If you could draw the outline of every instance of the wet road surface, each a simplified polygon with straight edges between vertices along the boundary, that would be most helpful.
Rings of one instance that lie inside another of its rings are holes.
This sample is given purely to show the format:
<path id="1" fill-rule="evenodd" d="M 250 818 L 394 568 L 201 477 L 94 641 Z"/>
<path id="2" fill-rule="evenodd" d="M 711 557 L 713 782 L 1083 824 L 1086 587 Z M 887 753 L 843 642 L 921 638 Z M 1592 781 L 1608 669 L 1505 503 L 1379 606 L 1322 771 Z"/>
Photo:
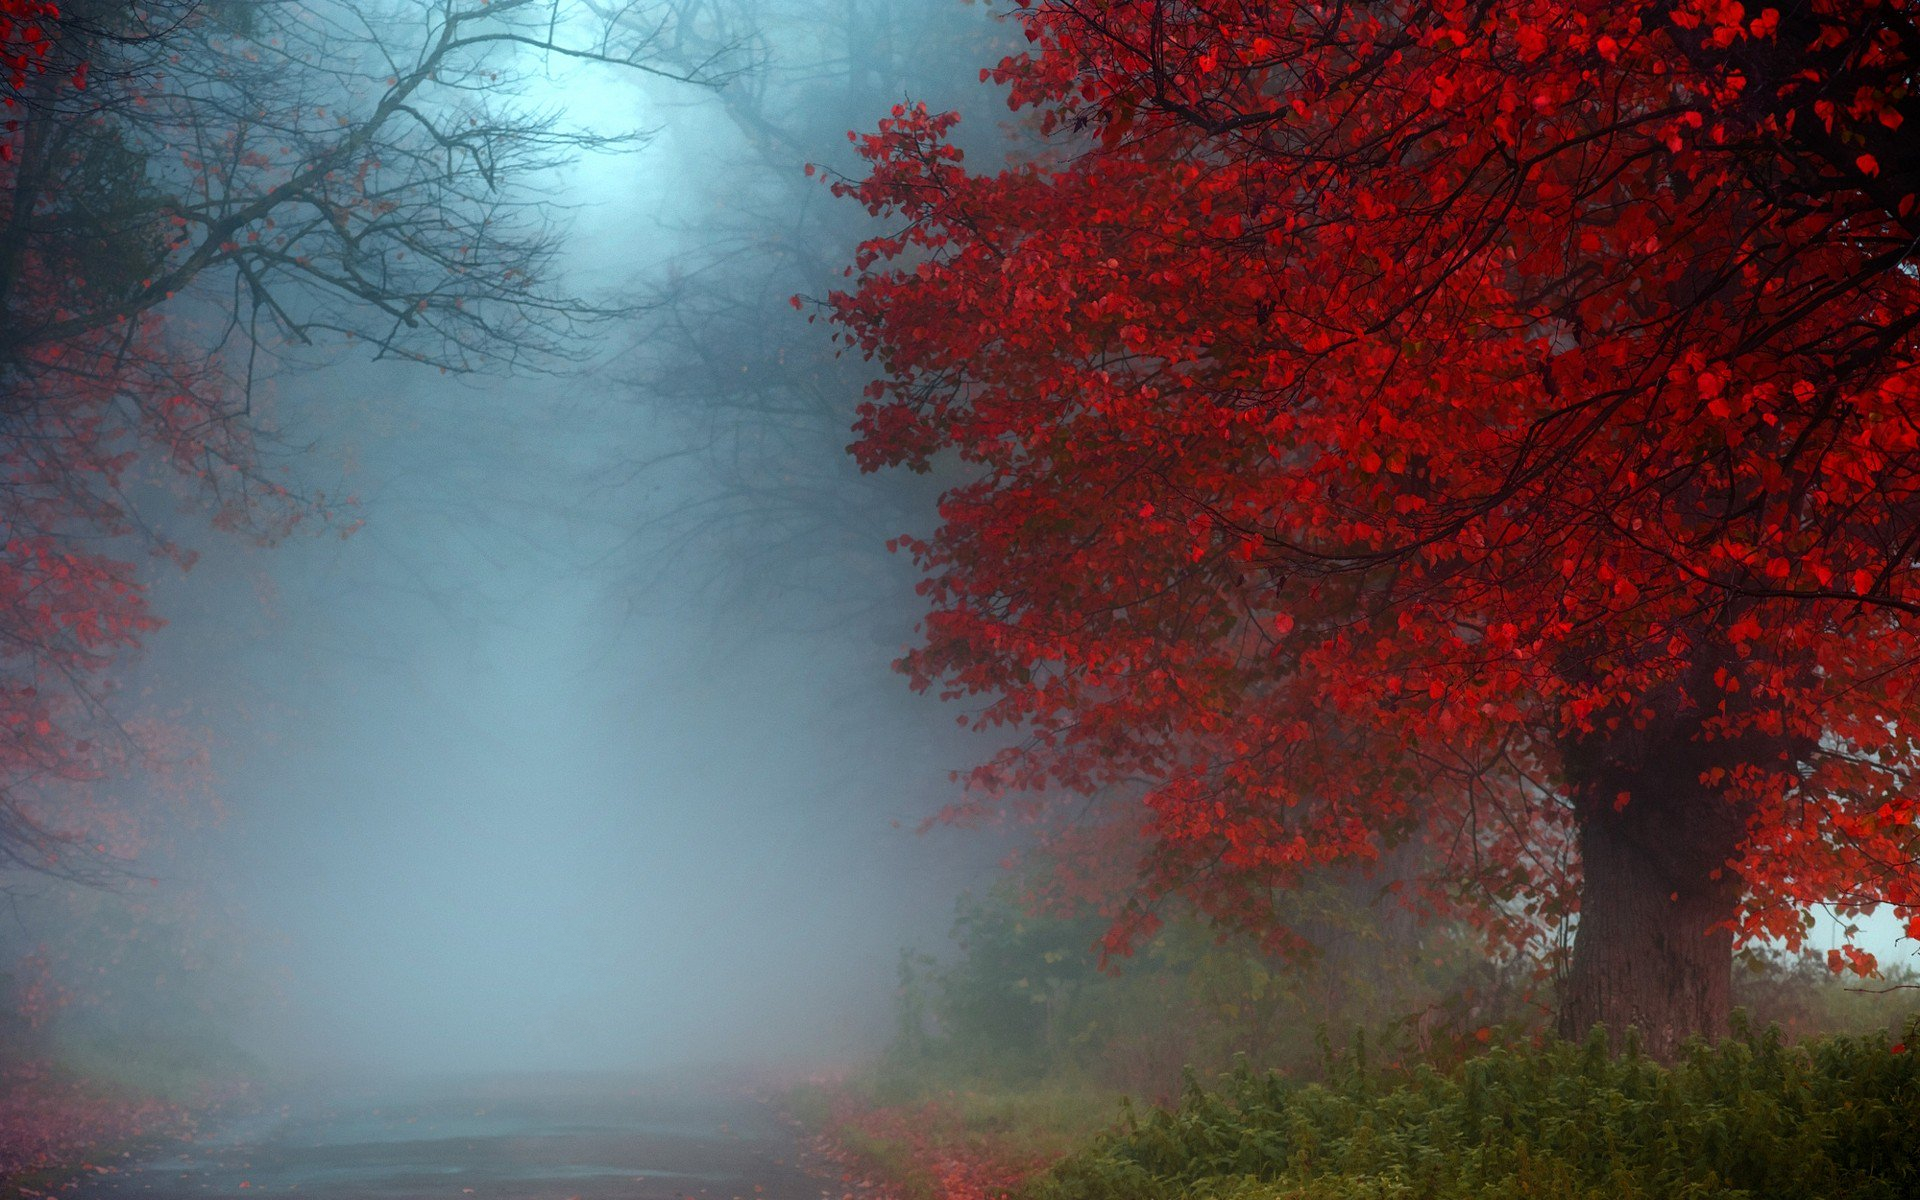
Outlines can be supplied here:
<path id="1" fill-rule="evenodd" d="M 392 1200 L 820 1200 L 822 1185 L 798 1166 L 796 1138 L 768 1108 L 739 1094 L 672 1083 L 606 1077 L 520 1078 L 450 1081 L 303 1097 L 209 1124 L 193 1144 L 169 1148 L 108 1174 L 90 1177 L 68 1195 L 87 1200 L 292 1196 Z"/>

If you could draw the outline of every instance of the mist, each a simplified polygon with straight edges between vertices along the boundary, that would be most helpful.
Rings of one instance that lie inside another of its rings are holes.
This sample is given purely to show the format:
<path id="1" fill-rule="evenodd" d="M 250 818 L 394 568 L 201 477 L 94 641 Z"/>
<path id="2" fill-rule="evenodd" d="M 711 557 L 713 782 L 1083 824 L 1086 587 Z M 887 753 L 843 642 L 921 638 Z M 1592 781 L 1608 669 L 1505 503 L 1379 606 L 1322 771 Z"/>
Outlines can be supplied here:
<path id="1" fill-rule="evenodd" d="M 966 442 L 975 388 L 1104 416 L 1069 385 L 900 364 L 937 331 L 868 269 L 996 287 L 1015 276 L 991 236 L 947 260 L 973 212 L 942 212 L 951 241 L 868 245 L 946 203 L 942 168 L 1058 181 L 1099 160 L 1086 114 L 1010 108 L 991 66 L 1017 54 L 1067 55 L 994 6 L 961 0 L 478 0 L 79 0 L 42 14 L 55 36 L 20 50 L 0 168 L 0 369 L 8 388 L 0 454 L 0 1186 L 28 1195 L 325 1195 L 811 1199 L 828 1194 L 1000 1194 L 1114 1121 L 1120 1096 L 1174 1104 L 1201 1078 L 1327 1078 L 1375 1053 L 1450 1069 L 1491 1048 L 1545 1046 L 1580 924 L 1574 785 L 1555 777 L 1550 717 L 1522 712 L 1510 795 L 1525 829 L 1486 833 L 1468 781 L 1465 827 L 1444 828 L 1449 767 L 1411 768 L 1393 785 L 1421 798 L 1377 830 L 1350 814 L 1327 854 L 1268 811 L 1348 803 L 1246 781 L 1373 752 L 1343 729 L 1238 745 L 1219 729 L 1282 690 L 1283 653 L 1296 619 L 1273 602 L 1302 579 L 1243 528 L 1229 577 L 1247 605 L 1141 615 L 1221 563 L 1226 527 L 1184 476 L 1144 503 L 1122 444 L 1111 481 L 1015 425 L 987 432 L 1018 452 Z M 1887 897 L 1843 878 L 1832 907 L 1793 892 L 1796 919 L 1735 952 L 1734 999 L 1798 1037 L 1886 1029 L 1918 962 Z M 1032 572 L 1098 544 L 1117 557 L 971 642 L 903 539 L 933 538 L 935 570 L 1017 610 Z M 1114 351 L 1098 303 L 1080 314 L 1094 377 L 1233 358 L 1235 346 Z M 1066 302 L 1168 278 L 1157 245 L 1062 285 Z M 1022 257 L 1084 232 L 1072 191 L 1056 213 L 1005 213 Z M 856 425 L 880 398 L 928 423 L 927 450 Z M 846 192 L 877 169 L 920 181 L 880 219 Z M 1145 621 L 1146 640 L 1026 636 L 1055 603 L 1061 627 Z M 1056 523 L 969 543 L 965 521 L 1022 523 L 1023 471 Z M 1131 674 L 1200 701 L 1108 711 Z M 1235 511 L 1278 532 L 1285 506 L 1253 491 Z M 1205 202 L 1190 229 L 1251 246 Z M 913 124 L 918 104 L 965 115 L 952 133 Z M 935 684 L 916 692 L 901 664 L 925 647 Z M 1137 116 L 1127 99 L 1101 136 L 1125 145 Z M 851 442 L 906 469 L 860 470 Z M 969 1175 L 995 1137 L 1014 1147 Z M 1480 850 L 1514 856 L 1481 878 Z"/>
<path id="2" fill-rule="evenodd" d="M 276 344 L 252 391 L 280 477 L 325 507 L 324 519 L 267 539 L 208 529 L 195 503 L 157 493 L 146 508 L 193 566 L 150 572 L 153 607 L 166 621 L 131 668 L 137 705 L 193 733 L 198 788 L 219 815 L 130 866 L 131 888 L 184 895 L 230 975 L 193 984 L 224 993 L 222 1028 L 267 1071 L 404 1072 L 651 1068 L 698 1063 L 775 1068 L 846 1061 L 883 1040 L 899 948 L 943 936 L 956 893 L 984 882 L 1005 847 L 992 839 L 919 836 L 919 825 L 953 795 L 948 773 L 967 762 L 951 718 L 889 671 L 917 616 L 909 571 L 881 543 L 931 520 L 931 488 L 863 480 L 844 451 L 856 388 L 821 394 L 821 371 L 852 379 L 787 297 L 825 291 L 831 244 L 754 253 L 750 246 L 828 232 L 849 250 L 859 216 L 800 168 L 844 159 L 854 105 L 946 87 L 953 62 L 915 62 L 911 43 L 877 46 L 868 62 L 824 46 L 806 10 L 744 5 L 710 28 L 714 82 L 689 83 L 526 52 L 514 103 L 596 136 L 643 135 L 520 181 L 564 227 L 555 269 L 568 290 L 605 298 L 623 314 L 564 344 L 564 360 L 466 374 L 370 354 L 364 343 Z M 845 18 L 936 40 L 989 37 L 992 22 L 941 1 Z M 53 927 L 52 882 L 16 888 L 17 933 L 29 943 Z M 688 326 L 719 319 L 755 340 L 690 344 Z M 755 124 L 777 110 L 796 140 L 774 148 Z M 780 480 L 742 478 L 784 456 Z M 815 409 L 762 402 L 804 393 Z M 142 1028 L 136 1005 L 107 1020 Z M 113 785 L 141 802 L 139 778 Z"/>

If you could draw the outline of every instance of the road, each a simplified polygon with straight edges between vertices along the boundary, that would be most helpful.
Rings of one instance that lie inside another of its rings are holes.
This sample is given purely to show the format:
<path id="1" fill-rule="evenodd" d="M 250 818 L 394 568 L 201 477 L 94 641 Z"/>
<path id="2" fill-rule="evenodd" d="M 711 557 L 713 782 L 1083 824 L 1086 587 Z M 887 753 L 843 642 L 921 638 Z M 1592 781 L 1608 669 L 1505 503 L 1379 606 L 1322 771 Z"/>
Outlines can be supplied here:
<path id="1" fill-rule="evenodd" d="M 215 1122 L 193 1143 L 88 1179 L 67 1195 L 89 1200 L 283 1196 L 418 1200 L 821 1200 L 822 1185 L 798 1166 L 796 1138 L 768 1109 L 736 1092 L 663 1081 L 612 1077 L 542 1076 L 432 1082 L 306 1095 Z"/>

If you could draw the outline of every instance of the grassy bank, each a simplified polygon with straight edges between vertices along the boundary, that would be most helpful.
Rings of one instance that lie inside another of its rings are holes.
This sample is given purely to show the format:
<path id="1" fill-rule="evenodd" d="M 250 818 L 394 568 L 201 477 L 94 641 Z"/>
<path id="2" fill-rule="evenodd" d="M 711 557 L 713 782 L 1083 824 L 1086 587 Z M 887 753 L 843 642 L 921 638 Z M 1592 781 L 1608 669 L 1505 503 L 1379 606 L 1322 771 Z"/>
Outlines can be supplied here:
<path id="1" fill-rule="evenodd" d="M 796 1091 L 790 1101 L 851 1188 L 904 1200 L 974 1200 L 1015 1194 L 1025 1200 L 1726 1200 L 1873 1200 L 1920 1196 L 1920 1000 L 1906 971 L 1862 987 L 1811 958 L 1746 957 L 1736 981 L 1745 1031 L 1670 1068 L 1547 1037 L 1544 985 L 1517 964 L 1491 964 L 1448 930 L 1383 925 L 1366 909 L 1326 923 L 1346 936 L 1339 953 L 1293 963 L 1195 924 L 1172 925 L 1116 973 L 1096 971 L 1087 954 L 1089 923 L 1031 916 L 1004 895 L 962 903 L 951 957 L 910 956 L 902 962 L 897 1038 L 879 1064 L 847 1082 Z"/>
<path id="2" fill-rule="evenodd" d="M 1899 1034 L 1880 1032 L 1789 1043 L 1775 1030 L 1742 1034 L 1666 1068 L 1634 1053 L 1610 1057 L 1602 1042 L 1498 1048 L 1449 1068 L 1380 1069 L 1351 1052 L 1333 1062 L 1320 1083 L 1246 1069 L 1207 1086 L 1191 1080 L 1181 1101 L 1169 1107 L 1137 1109 L 1104 1089 L 1073 1087 L 905 1089 L 880 1074 L 836 1085 L 812 1085 L 791 1095 L 792 1109 L 816 1134 L 853 1189 L 902 1200 L 1187 1200 L 1897 1200 L 1920 1195 L 1920 1015 Z"/>
<path id="3" fill-rule="evenodd" d="M 1425 1069 L 1383 1078 L 1355 1065 L 1327 1084 L 1295 1085 L 1281 1076 L 1244 1074 L 1212 1090 L 1192 1088 L 1182 1102 L 1097 1139 L 1026 1189 L 1028 1200 L 1389 1200 L 1750 1200 L 1893 1200 L 1920 1195 L 1920 1055 L 1908 1048 L 1920 1039 L 1920 1017 L 1897 1040 L 1885 1033 L 1786 1044 L 1774 1031 L 1700 1048 L 1670 1070 L 1632 1054 L 1610 1058 L 1602 1042 L 1497 1051 L 1444 1072 Z"/>

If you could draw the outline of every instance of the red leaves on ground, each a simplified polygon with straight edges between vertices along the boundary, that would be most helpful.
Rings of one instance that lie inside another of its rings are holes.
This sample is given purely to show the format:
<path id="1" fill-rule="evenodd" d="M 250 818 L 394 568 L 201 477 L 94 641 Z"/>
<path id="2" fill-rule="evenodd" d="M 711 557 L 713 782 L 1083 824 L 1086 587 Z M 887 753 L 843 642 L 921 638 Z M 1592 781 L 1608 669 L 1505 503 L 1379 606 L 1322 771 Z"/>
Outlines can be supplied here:
<path id="1" fill-rule="evenodd" d="M 21 1173 L 45 1170 L 68 1170 L 82 1165 L 86 1154 L 150 1137 L 186 1135 L 193 1126 L 188 1112 L 183 1106 L 150 1098 L 121 1095 L 95 1085 L 65 1078 L 41 1064 L 28 1063 L 0 1069 L 0 1179 Z"/>
<path id="2" fill-rule="evenodd" d="M 1057 1156 L 1015 1146 L 1010 1139 L 968 1129 L 956 1103 L 935 1098 L 897 1105 L 881 1105 L 846 1087 L 832 1087 L 828 1093 L 828 1115 L 824 1128 L 811 1141 L 812 1156 L 838 1172 L 849 1197 L 869 1197 L 875 1200 L 1002 1200 L 1056 1161 Z"/>

